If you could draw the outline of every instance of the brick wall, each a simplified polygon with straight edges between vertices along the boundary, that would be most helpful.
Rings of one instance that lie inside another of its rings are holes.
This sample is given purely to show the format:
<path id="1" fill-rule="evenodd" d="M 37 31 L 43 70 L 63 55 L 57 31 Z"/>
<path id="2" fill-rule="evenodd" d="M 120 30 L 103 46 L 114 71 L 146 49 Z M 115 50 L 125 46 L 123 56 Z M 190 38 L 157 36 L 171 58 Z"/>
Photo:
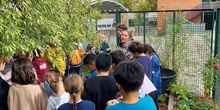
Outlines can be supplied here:
<path id="1" fill-rule="evenodd" d="M 201 0 L 158 0 L 157 5 L 157 9 L 160 10 L 171 10 L 186 9 L 191 9 L 195 7 L 197 5 L 203 1 Z"/>
<path id="2" fill-rule="evenodd" d="M 203 1 L 201 0 L 158 0 L 157 5 L 157 10 L 180 10 L 189 9 L 193 9 L 199 4 Z M 172 13 L 158 13 L 158 18 L 157 27 L 162 29 L 158 30 L 158 33 L 164 33 L 166 29 L 166 25 L 165 21 L 167 16 L 172 16 Z M 190 20 L 192 21 L 198 21 L 195 23 L 199 23 L 201 20 L 201 15 L 199 15 L 194 18 Z"/>

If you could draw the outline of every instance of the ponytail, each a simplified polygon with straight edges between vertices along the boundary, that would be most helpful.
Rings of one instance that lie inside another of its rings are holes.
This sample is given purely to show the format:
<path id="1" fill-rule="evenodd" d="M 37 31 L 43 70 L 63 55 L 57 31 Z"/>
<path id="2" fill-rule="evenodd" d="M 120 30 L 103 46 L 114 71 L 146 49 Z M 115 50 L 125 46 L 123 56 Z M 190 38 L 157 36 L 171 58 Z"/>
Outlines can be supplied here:
<path id="1" fill-rule="evenodd" d="M 71 94 L 73 95 L 73 110 L 77 110 L 76 99 L 76 93 Z"/>

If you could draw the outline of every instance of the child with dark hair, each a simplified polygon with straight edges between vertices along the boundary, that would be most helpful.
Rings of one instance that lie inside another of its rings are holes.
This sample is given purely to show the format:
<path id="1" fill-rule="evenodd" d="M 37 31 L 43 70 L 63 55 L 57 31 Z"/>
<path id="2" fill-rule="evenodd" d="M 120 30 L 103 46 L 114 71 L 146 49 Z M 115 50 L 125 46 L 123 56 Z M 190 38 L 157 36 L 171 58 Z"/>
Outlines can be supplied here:
<path id="1" fill-rule="evenodd" d="M 142 66 L 144 69 L 145 73 L 144 82 L 142 86 L 141 85 L 141 90 L 143 90 L 146 94 L 150 95 L 154 100 L 156 104 L 157 97 L 157 93 L 156 89 L 151 80 L 152 80 L 152 67 L 150 58 L 146 55 L 144 53 L 144 45 L 139 42 L 131 42 L 131 43 L 128 47 L 128 48 L 131 52 L 133 54 L 133 58 L 135 58 L 135 61 L 139 62 Z"/>
<path id="2" fill-rule="evenodd" d="M 105 53 L 100 53 L 97 57 L 95 63 L 96 67 L 98 72 L 96 77 L 92 78 L 86 80 L 84 84 L 85 90 L 84 89 L 83 99 L 86 99 L 92 101 L 96 106 L 96 110 L 104 110 L 106 106 L 106 102 L 109 100 L 114 98 L 116 93 L 119 91 L 115 84 L 116 83 L 113 77 L 109 76 L 109 70 L 111 69 L 112 59 L 110 55 Z"/>
<path id="3" fill-rule="evenodd" d="M 96 55 L 92 54 L 87 54 L 83 60 L 83 64 L 87 66 L 88 70 L 91 72 L 89 76 L 88 77 L 88 78 L 92 78 L 96 76 L 97 74 L 95 62 L 96 58 Z"/>
<path id="4" fill-rule="evenodd" d="M 120 50 L 115 50 L 111 52 L 110 55 L 112 58 L 112 67 L 113 69 L 122 61 L 126 60 L 125 54 Z"/>
<path id="5" fill-rule="evenodd" d="M 145 73 L 152 82 L 152 66 L 151 61 L 149 57 L 150 56 L 147 56 L 144 52 L 144 45 L 139 42 L 134 41 L 133 43 L 132 41 L 128 47 L 128 49 L 132 54 L 134 59 L 142 65 L 145 71 Z"/>
<path id="6" fill-rule="evenodd" d="M 12 77 L 11 79 L 13 83 L 9 90 L 8 97 L 8 104 L 9 110 L 46 110 L 47 101 L 46 96 L 46 95 L 41 87 L 42 86 L 37 85 L 37 82 L 34 71 L 33 70 L 32 62 L 26 58 L 19 58 L 13 62 L 12 67 Z"/>
<path id="7" fill-rule="evenodd" d="M 116 84 L 123 96 L 123 98 L 121 102 L 119 102 L 116 100 L 111 100 L 107 102 L 107 106 L 108 105 L 105 109 L 106 110 L 146 110 L 156 110 L 156 107 L 154 102 L 150 96 L 147 96 L 143 98 L 139 98 L 138 95 L 138 91 L 140 88 L 143 82 L 144 78 L 144 70 L 141 65 L 137 62 L 129 60 L 125 61 L 123 61 L 115 68 L 114 73 L 114 77 L 116 81 Z"/>
<path id="8" fill-rule="evenodd" d="M 65 89 L 63 84 L 63 80 L 59 72 L 53 71 L 52 71 L 47 74 L 46 73 L 45 80 L 45 84 L 44 88 L 47 93 L 47 94 L 49 97 L 48 99 L 47 110 L 57 110 L 59 107 L 61 105 L 68 102 L 70 98 L 68 93 L 65 92 Z"/>
<path id="9" fill-rule="evenodd" d="M 34 57 L 34 59 L 32 63 L 36 72 L 38 80 L 41 86 L 42 84 L 43 86 L 45 76 L 47 72 L 49 72 L 48 64 L 47 63 L 45 59 L 44 58 L 44 52 L 38 49 L 37 50 L 37 55 L 35 52 Z"/>
<path id="10" fill-rule="evenodd" d="M 122 32 L 128 29 L 127 25 L 123 23 L 119 23 L 121 24 L 118 24 L 117 29 L 119 38 L 118 36 L 118 44 L 122 43 L 121 42 L 121 40 Z"/>
<path id="11" fill-rule="evenodd" d="M 150 45 L 146 44 L 144 44 L 145 54 L 149 55 L 151 59 L 152 63 L 152 72 L 153 74 L 152 81 L 157 90 L 157 95 L 160 96 L 161 94 L 161 90 L 162 82 L 160 68 L 160 62 L 159 58 L 154 50 Z"/>
<path id="12" fill-rule="evenodd" d="M 124 51 L 118 50 L 113 50 L 110 54 L 110 55 L 112 58 L 112 67 L 113 69 L 122 61 L 126 60 L 126 57 L 124 53 L 122 52 Z M 111 72 L 110 71 L 109 76 L 113 76 L 113 72 Z M 116 94 L 119 94 L 116 96 L 120 96 L 121 95 L 120 92 Z"/>
<path id="13" fill-rule="evenodd" d="M 68 92 L 70 96 L 70 98 L 69 102 L 62 105 L 57 109 L 59 110 L 95 110 L 95 105 L 94 103 L 90 101 L 84 100 L 81 99 L 81 95 L 84 89 L 83 82 L 79 75 L 75 74 L 72 74 L 70 75 L 65 79 L 64 84 L 66 92 Z"/>

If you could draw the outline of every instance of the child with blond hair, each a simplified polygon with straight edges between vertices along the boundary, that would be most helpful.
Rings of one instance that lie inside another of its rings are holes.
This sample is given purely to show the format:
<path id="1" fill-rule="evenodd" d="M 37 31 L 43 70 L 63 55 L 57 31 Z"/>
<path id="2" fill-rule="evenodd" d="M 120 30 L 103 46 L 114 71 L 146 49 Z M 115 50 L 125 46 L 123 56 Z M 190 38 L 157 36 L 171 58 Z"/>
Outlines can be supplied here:
<path id="1" fill-rule="evenodd" d="M 60 73 L 59 73 L 55 71 L 52 71 L 47 74 L 46 74 L 45 78 L 44 89 L 46 90 L 47 94 L 49 97 L 47 106 L 47 110 L 55 110 L 59 108 L 59 106 L 63 104 L 63 103 L 67 103 L 68 102 L 70 98 L 69 99 L 69 94 L 65 92 L 63 81 L 62 77 L 61 77 Z"/>
<path id="2" fill-rule="evenodd" d="M 84 89 L 83 82 L 81 78 L 80 79 L 79 75 L 75 74 L 72 74 L 70 75 L 65 79 L 64 84 L 66 92 L 69 92 L 70 98 L 69 102 L 64 104 L 60 106 L 58 110 L 95 110 L 95 105 L 94 103 L 90 101 L 84 100 L 81 99 L 81 95 Z"/>

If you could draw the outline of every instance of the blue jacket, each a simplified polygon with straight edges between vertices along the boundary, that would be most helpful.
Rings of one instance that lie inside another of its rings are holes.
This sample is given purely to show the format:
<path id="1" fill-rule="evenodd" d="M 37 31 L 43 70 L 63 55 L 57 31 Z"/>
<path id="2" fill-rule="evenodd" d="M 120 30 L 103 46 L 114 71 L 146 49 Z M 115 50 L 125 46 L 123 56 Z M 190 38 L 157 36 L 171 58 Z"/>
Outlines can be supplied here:
<path id="1" fill-rule="evenodd" d="M 160 68 L 160 61 L 158 57 L 154 52 L 151 57 L 152 65 L 152 70 L 153 74 L 152 81 L 157 90 L 157 95 L 160 96 L 161 94 L 161 86 L 162 88 L 161 84 L 162 82 Z"/>

